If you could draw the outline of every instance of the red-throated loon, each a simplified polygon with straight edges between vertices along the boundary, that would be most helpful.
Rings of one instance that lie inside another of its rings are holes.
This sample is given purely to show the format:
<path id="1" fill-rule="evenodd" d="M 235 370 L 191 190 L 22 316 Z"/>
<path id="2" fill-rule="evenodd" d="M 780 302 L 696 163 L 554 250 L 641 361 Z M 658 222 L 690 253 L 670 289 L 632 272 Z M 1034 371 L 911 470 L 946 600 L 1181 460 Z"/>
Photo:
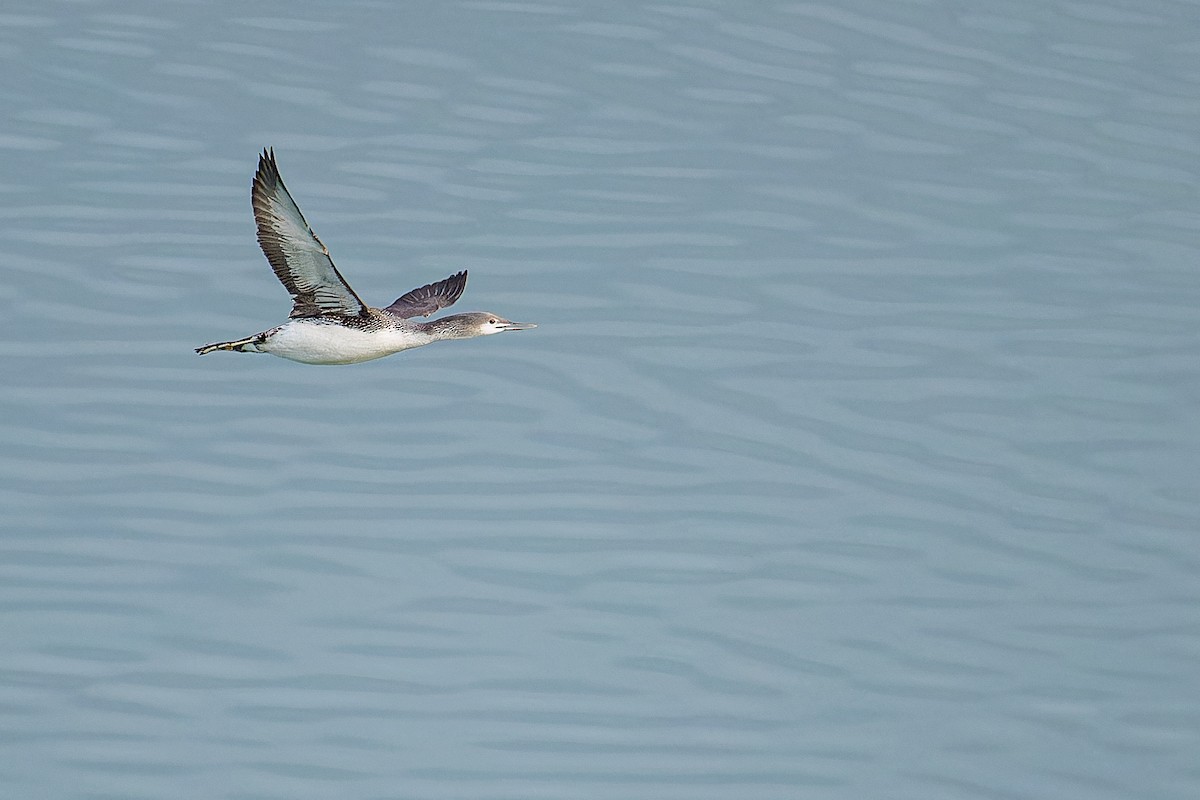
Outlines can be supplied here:
<path id="1" fill-rule="evenodd" d="M 287 323 L 243 339 L 209 344 L 195 350 L 202 355 L 217 350 L 265 353 L 308 364 L 348 364 L 371 360 L 441 340 L 466 338 L 537 327 L 531 323 L 516 323 L 485 311 L 456 314 L 425 322 L 411 318 L 431 314 L 456 302 L 467 284 L 466 270 L 408 292 L 384 309 L 369 307 L 361 300 L 335 267 L 325 246 L 311 230 L 280 177 L 272 148 L 261 153 L 251 193 L 258 240 L 276 275 L 293 298 L 294 305 Z"/>

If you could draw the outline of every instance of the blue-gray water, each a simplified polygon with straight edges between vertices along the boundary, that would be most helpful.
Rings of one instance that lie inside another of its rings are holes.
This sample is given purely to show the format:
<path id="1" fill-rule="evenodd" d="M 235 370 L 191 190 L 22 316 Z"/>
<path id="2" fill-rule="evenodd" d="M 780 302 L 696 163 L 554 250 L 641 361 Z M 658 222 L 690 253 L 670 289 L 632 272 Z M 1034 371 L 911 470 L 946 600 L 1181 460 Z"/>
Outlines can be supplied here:
<path id="1" fill-rule="evenodd" d="M 1194 2 L 816 3 L 359 2 L 99 2 L 10 4 L 0 13 L 2 312 L 0 407 L 0 795 L 16 798 L 612 798 L 985 798 L 1194 798 L 1200 795 L 1200 68 L 1200 8 Z M 466 267 L 472 282 L 459 306 L 541 323 L 537 331 L 434 346 L 355 367 L 308 367 L 260 355 L 193 355 L 192 347 L 276 325 L 290 306 L 255 244 L 248 194 L 256 153 L 273 144 L 286 182 L 352 285 L 374 305 Z"/>

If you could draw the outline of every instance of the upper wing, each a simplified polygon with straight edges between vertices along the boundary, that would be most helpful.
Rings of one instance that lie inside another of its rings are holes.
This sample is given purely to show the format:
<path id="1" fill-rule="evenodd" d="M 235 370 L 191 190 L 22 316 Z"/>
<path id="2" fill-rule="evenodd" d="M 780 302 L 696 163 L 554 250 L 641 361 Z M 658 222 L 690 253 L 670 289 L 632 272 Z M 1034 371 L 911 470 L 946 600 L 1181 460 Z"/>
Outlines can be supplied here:
<path id="1" fill-rule="evenodd" d="M 426 317 L 440 309 L 448 307 L 458 300 L 465 288 L 467 280 L 467 271 L 464 270 L 440 281 L 412 290 L 399 298 L 384 310 L 400 318 L 411 318 L 419 315 Z"/>
<path id="2" fill-rule="evenodd" d="M 326 248 L 311 230 L 281 179 L 272 149 L 267 149 L 261 154 L 252 189 L 252 203 L 257 229 L 257 238 L 276 275 L 292 296 L 294 304 L 290 317 L 309 317 L 327 314 L 351 316 L 364 314 L 366 306 L 335 267 Z"/>

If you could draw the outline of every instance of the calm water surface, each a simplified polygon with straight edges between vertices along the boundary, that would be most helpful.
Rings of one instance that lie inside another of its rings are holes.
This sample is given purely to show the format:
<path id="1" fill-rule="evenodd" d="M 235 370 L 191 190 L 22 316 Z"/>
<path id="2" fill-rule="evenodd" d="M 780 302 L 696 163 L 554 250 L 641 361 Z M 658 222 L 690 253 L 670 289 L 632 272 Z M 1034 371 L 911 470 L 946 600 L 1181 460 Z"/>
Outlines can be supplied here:
<path id="1" fill-rule="evenodd" d="M 7 7 L 0 15 L 5 124 L 0 131 L 0 227 L 6 244 L 0 346 L 1 785 L 24 798 L 988 798 L 1192 798 L 1200 795 L 1200 491 L 1200 202 L 1200 15 L 1194 3 L 608 3 L 97 3 Z M 290 306 L 255 244 L 248 194 L 255 154 L 273 144 L 288 185 L 352 285 L 373 305 L 466 267 L 473 278 L 461 305 L 541 324 L 531 333 L 440 345 L 353 367 L 309 367 L 263 356 L 193 355 L 192 347 L 277 325 Z"/>

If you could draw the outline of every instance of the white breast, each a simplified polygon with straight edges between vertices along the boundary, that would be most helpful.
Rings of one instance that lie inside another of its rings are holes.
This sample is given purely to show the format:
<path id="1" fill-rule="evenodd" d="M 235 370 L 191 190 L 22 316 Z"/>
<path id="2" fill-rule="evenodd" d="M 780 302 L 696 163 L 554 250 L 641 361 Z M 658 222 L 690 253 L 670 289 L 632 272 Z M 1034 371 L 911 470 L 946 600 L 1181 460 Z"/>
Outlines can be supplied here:
<path id="1" fill-rule="evenodd" d="M 304 319 L 297 319 L 284 324 L 273 332 L 257 347 L 260 351 L 291 360 L 311 364 L 350 364 L 376 359 L 407 349 L 429 343 L 430 339 L 419 331 L 389 328 L 368 331 L 335 324 Z"/>

